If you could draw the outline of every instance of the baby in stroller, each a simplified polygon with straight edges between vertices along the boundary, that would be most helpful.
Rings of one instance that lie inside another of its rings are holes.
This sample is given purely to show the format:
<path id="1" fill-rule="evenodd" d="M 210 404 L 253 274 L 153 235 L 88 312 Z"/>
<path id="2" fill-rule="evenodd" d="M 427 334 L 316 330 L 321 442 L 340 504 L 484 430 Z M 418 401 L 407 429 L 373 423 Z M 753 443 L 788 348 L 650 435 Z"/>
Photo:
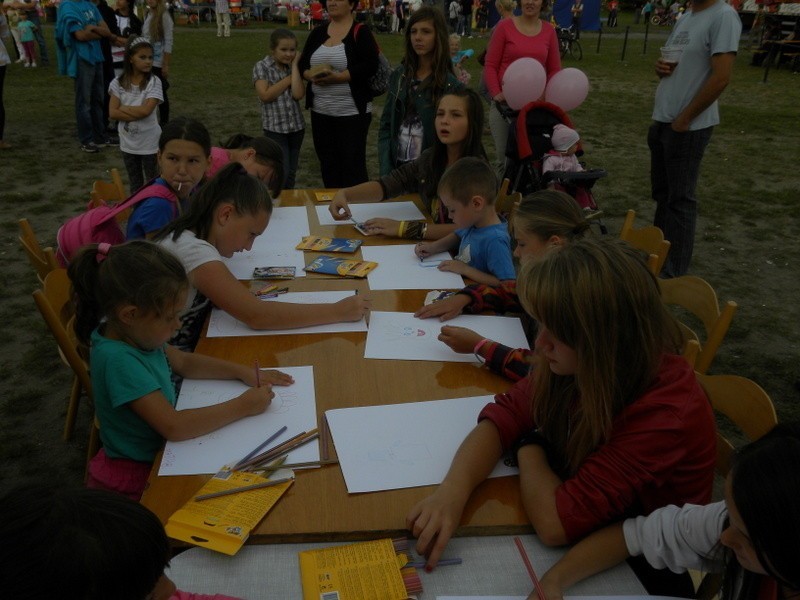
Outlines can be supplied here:
<path id="1" fill-rule="evenodd" d="M 574 197 L 580 206 L 592 213 L 599 211 L 591 189 L 597 180 L 606 176 L 607 172 L 602 169 L 585 170 L 577 158 L 583 154 L 579 134 L 573 128 L 569 117 L 560 107 L 547 102 L 539 101 L 530 103 L 522 108 L 519 113 L 507 115 L 512 121 L 506 151 L 506 170 L 504 176 L 511 181 L 510 191 L 520 192 L 524 195 L 547 188 L 564 191 Z"/>

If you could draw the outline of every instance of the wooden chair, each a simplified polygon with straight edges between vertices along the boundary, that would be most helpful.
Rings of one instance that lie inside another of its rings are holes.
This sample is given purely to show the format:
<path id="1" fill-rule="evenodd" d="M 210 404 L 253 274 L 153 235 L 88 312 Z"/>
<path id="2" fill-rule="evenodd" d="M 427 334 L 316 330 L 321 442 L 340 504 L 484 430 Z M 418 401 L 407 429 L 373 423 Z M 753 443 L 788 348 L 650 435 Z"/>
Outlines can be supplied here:
<path id="1" fill-rule="evenodd" d="M 519 192 L 508 193 L 508 189 L 510 184 L 510 179 L 504 179 L 498 192 L 495 202 L 495 208 L 497 213 L 506 217 L 509 222 L 515 208 L 522 201 L 522 194 Z"/>
<path id="2" fill-rule="evenodd" d="M 98 206 L 103 203 L 115 203 L 123 201 L 126 197 L 124 187 L 119 172 L 116 168 L 110 169 L 111 178 L 111 182 L 100 180 L 94 180 L 90 195 L 93 206 Z"/>
<path id="3" fill-rule="evenodd" d="M 19 226 L 20 230 L 19 241 L 31 264 L 36 272 L 40 282 L 43 282 L 48 273 L 55 269 L 59 268 L 52 247 L 42 248 L 34 233 L 32 228 L 27 219 L 19 219 Z"/>
<path id="4" fill-rule="evenodd" d="M 695 316 L 702 322 L 705 329 L 705 340 L 701 345 L 694 366 L 695 370 L 701 373 L 707 372 L 726 334 L 738 305 L 732 301 L 726 302 L 721 311 L 715 291 L 706 281 L 698 277 L 688 275 L 675 278 L 659 280 L 662 298 L 666 304 L 680 306 Z M 680 323 L 686 340 L 695 340 L 700 341 L 696 333 L 684 323 Z"/>
<path id="5" fill-rule="evenodd" d="M 697 378 L 707 395 L 715 412 L 720 413 L 729 419 L 741 432 L 748 442 L 756 440 L 771 430 L 777 423 L 777 416 L 772 402 L 768 395 L 761 387 L 751 380 L 743 377 L 731 375 L 708 375 L 697 373 Z M 717 431 L 717 446 L 716 473 L 724 478 L 729 473 L 734 446 L 723 434 Z M 722 582 L 721 574 L 709 573 L 704 575 L 698 586 L 695 597 L 699 600 L 711 600 L 717 596 Z"/>
<path id="6" fill-rule="evenodd" d="M 71 296 L 70 298 L 71 284 L 65 269 L 54 269 L 44 280 L 43 288 L 35 291 L 33 296 L 38 308 L 55 339 L 64 362 L 73 370 L 74 376 L 68 404 L 63 439 L 67 440 L 72 436 L 82 391 L 91 401 L 92 395 L 91 381 L 87 365 L 79 353 L 77 341 L 74 335 Z"/>
<path id="7" fill-rule="evenodd" d="M 666 259 L 670 246 L 670 242 L 664 239 L 663 232 L 657 226 L 647 226 L 637 229 L 633 228 L 636 214 L 634 210 L 628 210 L 627 215 L 620 233 L 620 238 L 626 241 L 636 248 L 644 251 L 649 255 L 654 255 L 658 258 L 655 263 L 653 273 L 657 275 L 661 270 Z M 650 267 L 650 260 L 648 264 Z"/>

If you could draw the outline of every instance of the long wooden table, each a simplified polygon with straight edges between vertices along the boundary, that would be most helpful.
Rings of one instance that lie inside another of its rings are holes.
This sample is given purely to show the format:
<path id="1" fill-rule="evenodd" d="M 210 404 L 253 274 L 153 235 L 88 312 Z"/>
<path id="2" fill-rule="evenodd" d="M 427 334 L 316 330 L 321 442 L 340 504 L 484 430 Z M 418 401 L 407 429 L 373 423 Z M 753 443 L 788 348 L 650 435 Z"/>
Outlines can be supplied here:
<path id="1" fill-rule="evenodd" d="M 328 409 L 454 398 L 498 393 L 510 386 L 506 380 L 474 364 L 419 361 L 364 360 L 366 333 L 357 333 L 288 335 L 228 338 L 202 338 L 197 347 L 198 352 L 251 365 L 256 357 L 263 368 L 313 365 L 318 418 Z M 361 494 L 348 494 L 340 467 L 332 465 L 320 468 L 296 472 L 296 482 L 250 536 L 249 543 L 262 543 L 370 539 L 380 536 L 405 534 L 405 515 L 414 504 L 431 493 L 434 486 Z M 467 505 L 458 535 L 497 535 L 532 531 L 521 503 L 517 477 L 504 477 L 485 481 L 475 492 Z M 328 290 L 356 290 L 371 297 L 373 310 L 413 312 L 422 305 L 426 290 L 370 291 L 366 280 L 321 279 L 310 275 L 287 283 L 291 291 Z M 210 476 L 157 476 L 160 459 L 156 463 L 142 501 L 165 523 L 171 514 L 192 497 Z M 308 205 L 311 234 L 341 237 L 357 236 L 351 225 L 319 227 L 313 205 L 313 193 L 290 191 L 281 196 L 281 206 Z M 365 239 L 365 246 L 409 242 L 370 237 Z"/>

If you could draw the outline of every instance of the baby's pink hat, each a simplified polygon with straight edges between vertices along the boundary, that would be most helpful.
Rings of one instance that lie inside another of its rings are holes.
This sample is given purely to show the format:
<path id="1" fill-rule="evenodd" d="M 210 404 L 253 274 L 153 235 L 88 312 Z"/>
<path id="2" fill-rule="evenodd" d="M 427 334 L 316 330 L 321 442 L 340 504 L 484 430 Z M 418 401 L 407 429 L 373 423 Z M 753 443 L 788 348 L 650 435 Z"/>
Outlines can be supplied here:
<path id="1" fill-rule="evenodd" d="M 551 137 L 551 142 L 553 147 L 556 151 L 563 152 L 569 149 L 569 148 L 580 140 L 578 132 L 562 124 L 556 124 Z"/>

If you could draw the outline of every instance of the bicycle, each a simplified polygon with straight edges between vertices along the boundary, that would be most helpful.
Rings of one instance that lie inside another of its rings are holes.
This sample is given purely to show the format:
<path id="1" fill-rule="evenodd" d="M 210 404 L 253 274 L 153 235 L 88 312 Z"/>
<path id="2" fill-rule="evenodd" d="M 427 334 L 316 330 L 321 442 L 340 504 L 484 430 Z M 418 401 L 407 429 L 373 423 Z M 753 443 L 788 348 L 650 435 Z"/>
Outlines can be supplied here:
<path id="1" fill-rule="evenodd" d="M 568 53 L 570 57 L 572 57 L 582 61 L 582 47 L 576 37 L 576 33 L 573 26 L 564 28 L 560 27 L 557 28 L 557 33 L 559 44 L 561 59 L 565 58 Z"/>

